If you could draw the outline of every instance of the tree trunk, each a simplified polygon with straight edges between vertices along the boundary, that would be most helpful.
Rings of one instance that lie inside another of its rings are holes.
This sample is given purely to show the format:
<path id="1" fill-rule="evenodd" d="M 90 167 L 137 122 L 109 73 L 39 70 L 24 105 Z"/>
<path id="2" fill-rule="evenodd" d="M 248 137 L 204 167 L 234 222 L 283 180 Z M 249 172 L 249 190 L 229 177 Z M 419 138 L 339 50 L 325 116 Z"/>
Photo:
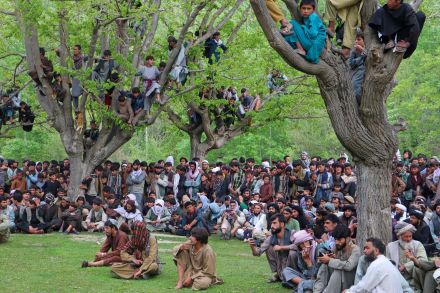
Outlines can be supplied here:
<path id="1" fill-rule="evenodd" d="M 197 133 L 195 134 L 189 134 L 190 138 L 190 139 L 191 159 L 197 157 L 203 160 L 207 154 L 208 150 L 208 147 L 206 143 L 202 143 L 201 140 L 202 133 Z"/>
<path id="2" fill-rule="evenodd" d="M 83 156 L 82 152 L 77 154 L 70 154 L 68 158 L 70 162 L 70 179 L 67 193 L 70 200 L 76 200 L 77 196 L 84 194 L 84 190 L 80 189 L 81 181 L 87 176 L 91 174 L 95 166 L 83 160 Z"/>
<path id="3" fill-rule="evenodd" d="M 356 166 L 358 173 L 357 197 L 359 209 L 357 215 L 358 224 L 357 231 L 357 237 L 358 243 L 365 243 L 366 239 L 373 236 L 383 240 L 387 243 L 391 240 L 391 229 L 390 205 L 389 203 L 391 191 L 391 177 L 392 167 L 388 160 L 381 163 L 375 166 L 366 164 L 362 162 L 356 162 Z"/>

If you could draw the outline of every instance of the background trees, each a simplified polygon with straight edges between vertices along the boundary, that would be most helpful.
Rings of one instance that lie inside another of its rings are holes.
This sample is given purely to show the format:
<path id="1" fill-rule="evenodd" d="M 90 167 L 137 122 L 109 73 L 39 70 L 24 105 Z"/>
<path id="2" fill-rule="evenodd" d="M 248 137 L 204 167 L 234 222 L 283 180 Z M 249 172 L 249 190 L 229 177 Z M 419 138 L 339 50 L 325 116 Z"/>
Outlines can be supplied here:
<path id="1" fill-rule="evenodd" d="M 184 5 L 195 5 L 201 2 L 175 1 L 161 1 L 161 9 L 155 9 L 150 5 L 140 9 L 127 24 L 122 16 L 119 25 L 123 30 L 118 35 L 116 22 L 103 26 L 119 14 L 115 1 L 94 1 L 109 11 L 105 13 L 85 2 L 29 1 L 34 5 L 33 17 L 38 17 L 39 42 L 47 49 L 49 58 L 56 62 L 57 71 L 62 67 L 53 49 L 60 47 L 58 12 L 63 9 L 70 11 L 66 20 L 68 31 L 69 46 L 78 43 L 84 44 L 84 52 L 88 54 L 97 18 L 101 24 L 96 44 L 95 56 L 99 56 L 105 47 L 111 48 L 119 62 L 124 65 L 121 84 L 128 90 L 134 81 L 130 78 L 134 72 L 133 58 L 142 43 L 139 36 L 132 35 L 131 20 L 141 21 L 144 16 L 150 21 L 155 11 L 160 11 L 156 32 L 146 51 L 138 61 L 150 54 L 156 56 L 156 64 L 161 60 L 168 61 L 166 37 L 172 33 L 177 37 L 188 13 Z M 243 134 L 233 139 L 220 149 L 211 151 L 205 156 L 209 161 L 226 160 L 243 155 L 259 158 L 278 158 L 287 153 L 295 157 L 303 150 L 326 157 L 333 156 L 346 149 L 338 141 L 326 112 L 323 99 L 314 93 L 318 92 L 317 82 L 309 77 L 306 96 L 297 89 L 297 95 L 281 96 L 269 107 L 270 111 L 263 111 L 252 118 L 252 125 L 260 125 L 257 129 L 247 128 Z M 403 62 L 396 76 L 397 84 L 387 101 L 389 121 L 395 121 L 400 117 L 404 117 L 408 125 L 408 131 L 397 133 L 400 149 L 409 148 L 417 153 L 435 154 L 439 152 L 436 139 L 439 135 L 438 125 L 439 113 L 437 78 L 440 72 L 436 64 L 440 53 L 435 45 L 439 40 L 439 2 L 430 0 L 425 0 L 422 7 L 428 17 L 417 51 L 410 59 Z M 177 97 L 171 92 L 168 105 L 186 122 L 186 101 L 195 101 L 201 86 L 206 86 L 203 77 L 216 72 L 216 85 L 235 86 L 239 90 L 243 87 L 249 87 L 252 94 L 259 91 L 266 95 L 265 78 L 271 68 L 276 67 L 291 78 L 303 75 L 290 68 L 269 45 L 251 12 L 230 44 L 228 41 L 229 53 L 221 57 L 221 62 L 214 68 L 205 68 L 206 59 L 200 58 L 190 66 L 193 74 L 190 84 L 199 87 L 192 92 Z M 29 86 L 23 90 L 23 99 L 32 105 L 38 121 L 49 122 L 37 125 L 31 133 L 25 133 L 19 128 L 13 128 L 7 134 L 16 138 L 0 138 L 0 154 L 8 158 L 23 159 L 62 159 L 68 155 L 58 132 L 51 126 L 54 122 L 38 102 L 34 88 Z M 119 160 L 125 159 L 144 158 L 148 161 L 158 160 L 170 154 L 190 157 L 190 142 L 187 134 L 175 127 L 168 119 L 168 113 L 162 109 L 152 125 L 139 127 L 132 130 L 132 138 L 110 157 Z M 11 1 L 0 2 L 1 26 L 0 37 L 5 41 L 0 43 L 0 87 L 7 89 L 15 84 L 22 87 L 29 79 L 26 73 L 28 67 L 22 57 L 25 53 L 23 35 L 15 19 L 15 10 L 27 1 Z M 205 7 L 195 20 L 184 40 L 189 40 L 205 19 L 218 14 L 224 2 L 223 17 L 237 2 L 209 1 L 213 5 Z M 90 94 L 85 107 L 88 121 L 92 112 L 104 124 L 112 125 L 114 121 Z M 243 18 L 247 3 L 243 2 L 236 13 L 221 27 L 222 39 L 226 41 Z M 131 46 L 118 46 L 118 42 L 124 37 L 123 29 L 127 29 Z M 204 46 L 194 45 L 190 52 L 190 56 L 200 56 Z M 129 18 L 125 5 L 126 1 L 119 1 L 122 14 Z M 297 116 L 324 116 L 324 118 L 297 120 Z M 94 93 L 94 84 L 87 84 L 89 91 Z M 81 77 L 86 81 L 91 67 Z M 128 48 L 128 58 L 122 57 Z M 282 115 L 276 115 L 279 109 L 283 109 Z M 64 74 L 72 74 L 71 70 L 65 70 Z M 152 31 L 146 30 L 144 37 Z"/>

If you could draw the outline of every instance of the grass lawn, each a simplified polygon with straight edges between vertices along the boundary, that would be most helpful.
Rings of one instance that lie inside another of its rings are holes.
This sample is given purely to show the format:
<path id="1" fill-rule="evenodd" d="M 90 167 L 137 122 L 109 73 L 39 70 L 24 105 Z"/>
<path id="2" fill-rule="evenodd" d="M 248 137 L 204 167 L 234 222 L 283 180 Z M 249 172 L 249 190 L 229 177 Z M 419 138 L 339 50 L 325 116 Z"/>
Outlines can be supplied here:
<path id="1" fill-rule="evenodd" d="M 177 244 L 185 240 L 184 238 L 167 235 L 157 235 L 161 260 L 166 263 L 162 274 L 150 280 L 123 280 L 111 278 L 108 267 L 82 269 L 80 265 L 82 260 L 91 260 L 100 247 L 98 242 L 102 243 L 104 239 L 104 234 L 96 234 L 83 233 L 77 236 L 67 236 L 54 233 L 46 235 L 28 235 L 18 234 L 12 235 L 8 243 L 0 245 L 0 292 L 26 293 L 37 292 L 59 293 L 64 292 L 168 292 L 175 291 L 174 287 L 177 280 L 176 269 L 171 257 L 171 249 Z M 217 254 L 217 274 L 224 280 L 225 284 L 211 287 L 208 292 L 290 292 L 281 287 L 280 283 L 272 284 L 267 284 L 266 280 L 271 274 L 265 255 L 261 257 L 253 257 L 248 245 L 237 240 L 221 241 L 215 235 L 209 239 L 209 243 Z M 189 292 L 188 288 L 180 291 Z"/>

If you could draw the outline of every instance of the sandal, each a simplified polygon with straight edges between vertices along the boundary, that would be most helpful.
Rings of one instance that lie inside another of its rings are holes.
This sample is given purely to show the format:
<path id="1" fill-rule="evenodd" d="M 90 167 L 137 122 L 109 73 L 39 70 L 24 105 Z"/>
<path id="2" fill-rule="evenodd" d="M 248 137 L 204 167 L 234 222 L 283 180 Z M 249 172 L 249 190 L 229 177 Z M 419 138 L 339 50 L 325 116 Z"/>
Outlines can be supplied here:
<path id="1" fill-rule="evenodd" d="M 391 40 L 385 45 L 384 50 L 386 50 L 384 51 L 389 50 L 395 47 L 395 44 L 393 40 Z"/>
<path id="2" fill-rule="evenodd" d="M 407 49 L 406 47 L 400 46 L 396 46 L 393 51 L 393 52 L 400 53 L 405 53 Z"/>

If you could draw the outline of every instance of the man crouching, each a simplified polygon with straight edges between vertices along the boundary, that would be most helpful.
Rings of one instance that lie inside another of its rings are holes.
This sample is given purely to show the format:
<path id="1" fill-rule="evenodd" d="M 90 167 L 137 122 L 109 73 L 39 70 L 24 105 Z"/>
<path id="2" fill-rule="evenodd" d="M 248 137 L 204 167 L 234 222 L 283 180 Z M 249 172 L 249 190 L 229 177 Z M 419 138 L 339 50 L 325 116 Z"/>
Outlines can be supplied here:
<path id="1" fill-rule="evenodd" d="M 177 267 L 178 276 L 178 280 L 175 288 L 178 289 L 192 287 L 193 290 L 198 290 L 207 289 L 210 285 L 224 283 L 221 279 L 217 278 L 216 271 L 216 256 L 212 248 L 208 244 L 208 231 L 204 228 L 195 227 L 192 231 L 188 241 L 175 247 L 173 250 L 174 261 Z"/>

